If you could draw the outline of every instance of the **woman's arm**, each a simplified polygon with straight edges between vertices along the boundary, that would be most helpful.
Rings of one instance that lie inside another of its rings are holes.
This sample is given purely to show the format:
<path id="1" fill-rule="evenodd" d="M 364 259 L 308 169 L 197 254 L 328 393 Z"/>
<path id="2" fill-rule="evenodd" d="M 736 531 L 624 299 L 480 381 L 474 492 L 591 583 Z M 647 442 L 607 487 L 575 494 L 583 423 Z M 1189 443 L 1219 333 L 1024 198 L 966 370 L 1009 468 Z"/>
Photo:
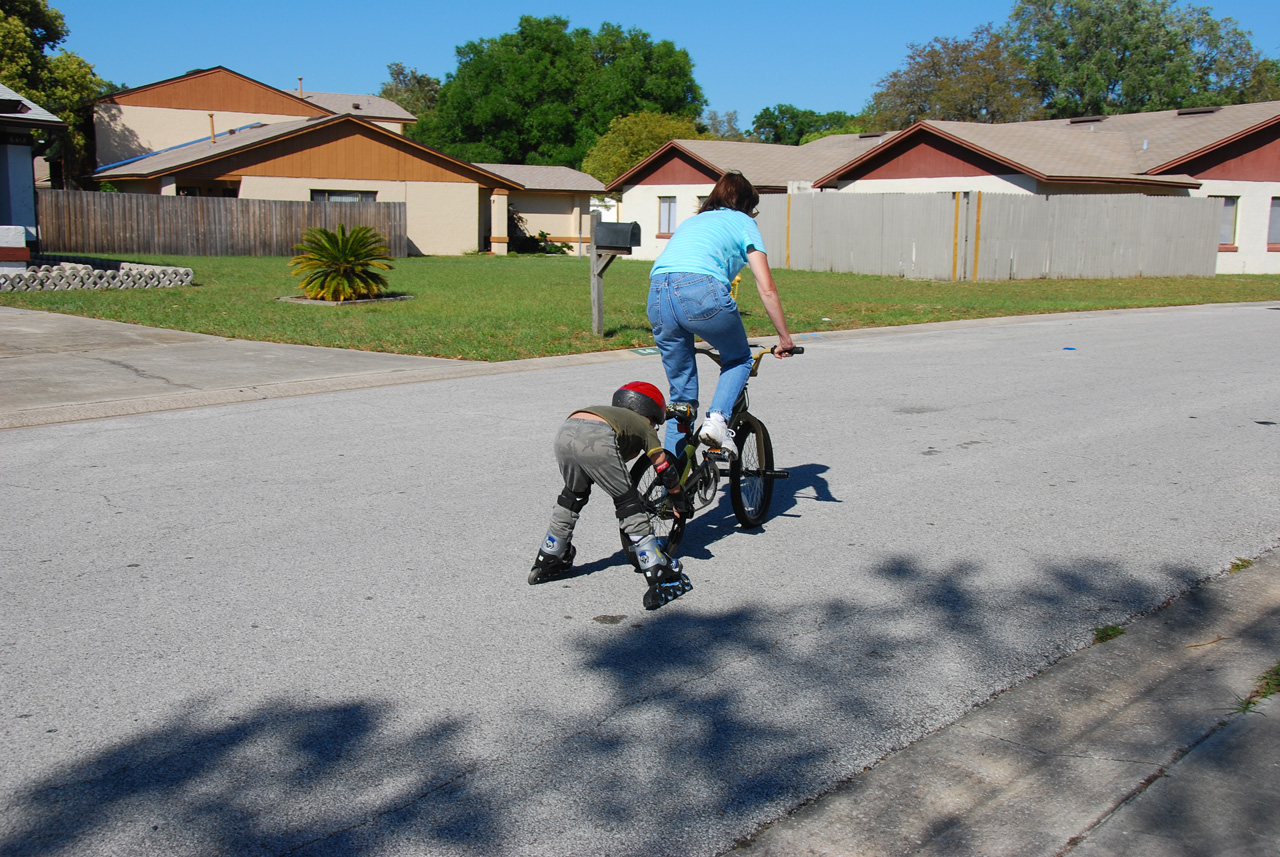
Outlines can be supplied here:
<path id="1" fill-rule="evenodd" d="M 778 357 L 789 356 L 789 351 L 794 345 L 787 327 L 785 316 L 776 287 L 772 277 L 766 253 L 753 249 L 748 252 L 748 261 L 757 284 L 758 292 L 768 315 L 779 336 L 778 350 L 773 353 Z"/>

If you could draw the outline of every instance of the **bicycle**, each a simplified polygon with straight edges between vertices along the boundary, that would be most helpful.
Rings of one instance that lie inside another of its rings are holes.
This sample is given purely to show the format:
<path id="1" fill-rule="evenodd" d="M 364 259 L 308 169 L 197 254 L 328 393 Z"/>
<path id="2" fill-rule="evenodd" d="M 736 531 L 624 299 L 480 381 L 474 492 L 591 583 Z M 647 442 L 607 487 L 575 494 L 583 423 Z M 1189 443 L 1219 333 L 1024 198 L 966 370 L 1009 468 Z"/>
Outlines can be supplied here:
<path id="1" fill-rule="evenodd" d="M 723 476 L 727 475 L 730 500 L 736 518 L 745 529 L 757 527 L 764 523 L 772 497 L 774 480 L 789 478 L 789 472 L 775 469 L 771 439 L 765 424 L 749 410 L 748 390 L 745 384 L 728 421 L 737 449 L 736 456 L 721 448 L 706 447 L 699 453 L 702 442 L 693 428 L 692 415 L 669 408 L 668 417 L 675 419 L 682 436 L 676 461 L 681 473 L 680 482 L 691 510 L 686 516 L 677 516 L 672 502 L 647 456 L 641 456 L 631 467 L 631 479 L 666 554 L 673 556 L 682 538 L 689 516 L 713 503 Z M 754 354 L 748 380 L 758 374 L 762 358 L 774 349 L 763 349 Z M 622 544 L 632 564 L 636 564 L 628 535 L 621 533 Z M 719 354 L 713 350 L 699 348 L 696 353 L 706 355 L 720 366 Z M 793 347 L 791 354 L 803 354 L 804 347 Z"/>

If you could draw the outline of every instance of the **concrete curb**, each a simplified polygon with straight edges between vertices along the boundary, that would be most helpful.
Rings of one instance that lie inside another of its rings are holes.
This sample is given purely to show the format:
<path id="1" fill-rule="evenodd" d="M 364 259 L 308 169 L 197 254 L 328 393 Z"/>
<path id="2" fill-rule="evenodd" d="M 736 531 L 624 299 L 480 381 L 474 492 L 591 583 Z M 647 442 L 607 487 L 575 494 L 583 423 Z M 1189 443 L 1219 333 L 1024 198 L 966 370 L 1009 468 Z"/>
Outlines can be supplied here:
<path id="1" fill-rule="evenodd" d="M 844 785 L 755 835 L 732 852 L 737 857 L 897 857 L 901 855 L 1047 857 L 1072 851 L 1224 728 L 1235 728 L 1242 716 L 1231 712 L 1236 700 L 1250 692 L 1257 676 L 1275 666 L 1280 654 L 1280 555 L 1273 551 L 1246 570 L 1213 578 L 1154 613 L 1133 620 L 1120 638 L 1076 652 L 1042 673 L 1002 693 L 957 722 L 892 755 Z M 1182 811 L 1182 823 L 1203 835 L 1213 830 L 1213 820 Z M 1222 815 L 1216 801 L 1202 809 L 1205 816 Z M 1179 836 L 1165 820 L 1162 836 Z"/>

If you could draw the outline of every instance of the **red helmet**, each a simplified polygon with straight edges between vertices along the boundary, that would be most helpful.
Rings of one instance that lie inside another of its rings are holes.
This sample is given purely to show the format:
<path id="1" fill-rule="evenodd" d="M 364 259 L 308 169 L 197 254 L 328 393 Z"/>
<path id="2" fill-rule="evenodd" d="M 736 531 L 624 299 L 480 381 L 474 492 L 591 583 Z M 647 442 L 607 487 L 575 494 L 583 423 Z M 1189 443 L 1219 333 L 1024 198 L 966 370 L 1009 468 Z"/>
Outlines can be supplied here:
<path id="1" fill-rule="evenodd" d="M 657 387 L 647 382 L 635 381 L 624 385 L 615 392 L 612 401 L 613 406 L 626 408 L 636 412 L 657 424 L 663 424 L 666 416 L 666 403 L 663 395 Z"/>

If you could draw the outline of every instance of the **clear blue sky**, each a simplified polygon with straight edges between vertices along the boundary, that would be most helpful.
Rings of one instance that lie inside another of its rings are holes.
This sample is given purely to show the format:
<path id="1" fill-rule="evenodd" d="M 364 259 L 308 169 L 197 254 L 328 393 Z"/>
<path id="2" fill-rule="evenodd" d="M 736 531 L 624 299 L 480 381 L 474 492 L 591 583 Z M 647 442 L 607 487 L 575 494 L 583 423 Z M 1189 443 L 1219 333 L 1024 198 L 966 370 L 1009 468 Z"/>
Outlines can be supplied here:
<path id="1" fill-rule="evenodd" d="M 272 0 L 221 0 L 215 3 L 149 0 L 51 0 L 50 5 L 62 11 L 72 34 L 64 45 L 94 65 L 101 78 L 134 87 L 219 64 L 280 89 L 295 89 L 300 75 L 307 90 L 375 94 L 387 78 L 386 65 L 397 61 L 443 80 L 456 66 L 455 46 L 514 30 L 521 14 L 566 17 L 572 26 L 596 30 L 604 20 L 640 29 L 689 51 L 711 110 L 738 112 L 740 127 L 748 128 L 759 109 L 784 102 L 819 112 L 860 110 L 882 76 L 902 66 L 910 43 L 925 43 L 939 36 L 964 37 L 984 23 L 1004 24 L 1014 0 L 903 0 L 895 3 L 822 0 L 804 3 L 710 0 L 643 0 L 629 3 L 574 0 L 492 0 L 478 3 L 369 0 L 317 0 L 307 3 Z M 1275 0 L 1226 0 L 1210 4 L 1217 17 L 1231 17 L 1252 34 L 1253 46 L 1269 57 L 1280 58 L 1280 15 Z"/>

